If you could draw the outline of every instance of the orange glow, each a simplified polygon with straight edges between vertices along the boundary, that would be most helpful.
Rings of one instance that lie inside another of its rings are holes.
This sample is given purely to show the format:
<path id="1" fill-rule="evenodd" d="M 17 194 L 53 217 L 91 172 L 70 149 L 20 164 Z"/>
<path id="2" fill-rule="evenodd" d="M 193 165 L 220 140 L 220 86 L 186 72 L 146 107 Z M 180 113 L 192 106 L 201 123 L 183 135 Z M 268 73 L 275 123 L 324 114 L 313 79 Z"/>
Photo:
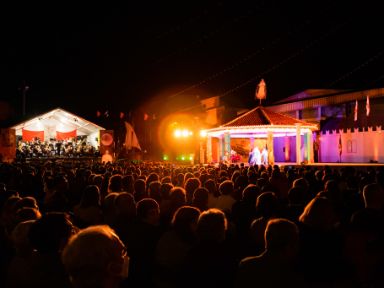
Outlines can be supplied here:
<path id="1" fill-rule="evenodd" d="M 198 143 L 194 136 L 194 130 L 200 130 L 200 128 L 196 126 L 196 122 L 192 115 L 183 113 L 175 113 L 169 115 L 163 119 L 159 126 L 157 133 L 158 137 L 158 143 L 160 143 L 162 147 L 163 152 L 173 156 L 178 155 L 190 153 L 194 153 L 196 149 L 195 149 Z"/>

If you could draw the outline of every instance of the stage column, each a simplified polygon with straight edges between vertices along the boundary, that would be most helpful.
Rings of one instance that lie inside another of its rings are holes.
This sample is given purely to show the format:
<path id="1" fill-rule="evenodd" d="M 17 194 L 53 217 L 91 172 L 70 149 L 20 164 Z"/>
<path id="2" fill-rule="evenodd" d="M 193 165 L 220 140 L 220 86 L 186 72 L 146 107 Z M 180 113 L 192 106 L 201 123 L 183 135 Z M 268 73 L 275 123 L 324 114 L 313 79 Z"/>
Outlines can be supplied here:
<path id="1" fill-rule="evenodd" d="M 307 141 L 306 139 L 307 148 L 306 146 L 307 152 L 307 159 L 308 163 L 314 163 L 313 143 L 313 140 L 312 131 L 310 131 L 306 133 L 306 134 Z"/>
<path id="2" fill-rule="evenodd" d="M 296 124 L 296 162 L 299 166 L 301 163 L 301 126 L 300 124 Z"/>
<path id="3" fill-rule="evenodd" d="M 218 162 L 221 162 L 223 160 L 224 152 L 224 142 L 223 135 L 222 135 L 218 137 L 218 141 L 219 139 L 217 146 L 218 144 L 218 148 L 217 152 L 218 150 L 217 156 L 218 154 Z"/>
<path id="4" fill-rule="evenodd" d="M 207 159 L 207 163 L 212 163 L 213 159 L 212 158 L 212 138 L 211 136 L 207 136 L 206 147 Z"/>
<path id="5" fill-rule="evenodd" d="M 270 165 L 274 165 L 274 152 L 273 137 L 273 133 L 270 131 L 269 130 L 267 136 L 267 140 L 268 158 L 268 164 Z"/>
<path id="6" fill-rule="evenodd" d="M 285 136 L 284 139 L 284 158 L 285 162 L 289 162 L 290 160 L 290 151 L 291 153 L 290 144 L 290 138 L 289 136 Z"/>
<path id="7" fill-rule="evenodd" d="M 223 160 L 226 161 L 230 161 L 231 150 L 230 139 L 230 134 L 229 132 L 225 132 L 224 135 L 224 155 Z"/>

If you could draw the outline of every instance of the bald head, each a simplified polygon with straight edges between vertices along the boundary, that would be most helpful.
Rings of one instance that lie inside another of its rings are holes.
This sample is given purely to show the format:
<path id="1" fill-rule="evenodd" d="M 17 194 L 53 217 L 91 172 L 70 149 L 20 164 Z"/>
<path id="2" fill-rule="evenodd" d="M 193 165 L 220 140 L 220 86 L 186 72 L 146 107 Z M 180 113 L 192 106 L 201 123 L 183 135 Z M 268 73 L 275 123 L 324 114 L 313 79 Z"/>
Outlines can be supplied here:
<path id="1" fill-rule="evenodd" d="M 63 251 L 62 258 L 63 263 L 68 272 L 75 287 L 106 287 L 112 283 L 118 284 L 121 278 L 124 262 L 125 247 L 119 238 L 109 226 L 105 225 L 92 226 L 82 230 L 71 238 Z"/>

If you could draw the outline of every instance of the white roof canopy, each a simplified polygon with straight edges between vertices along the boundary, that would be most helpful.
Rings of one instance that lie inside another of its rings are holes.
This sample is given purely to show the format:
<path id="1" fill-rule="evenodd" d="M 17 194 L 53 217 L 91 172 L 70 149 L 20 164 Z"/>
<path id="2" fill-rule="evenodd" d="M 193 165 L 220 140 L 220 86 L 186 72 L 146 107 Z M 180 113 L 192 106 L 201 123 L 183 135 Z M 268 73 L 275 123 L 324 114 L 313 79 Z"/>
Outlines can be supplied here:
<path id="1" fill-rule="evenodd" d="M 16 130 L 16 135 L 22 135 L 22 129 L 33 131 L 51 130 L 52 131 L 68 132 L 77 129 L 77 135 L 88 135 L 96 133 L 101 130 L 105 130 L 106 129 L 76 115 L 66 111 L 60 108 L 58 108 L 46 113 L 40 115 L 11 127 Z"/>

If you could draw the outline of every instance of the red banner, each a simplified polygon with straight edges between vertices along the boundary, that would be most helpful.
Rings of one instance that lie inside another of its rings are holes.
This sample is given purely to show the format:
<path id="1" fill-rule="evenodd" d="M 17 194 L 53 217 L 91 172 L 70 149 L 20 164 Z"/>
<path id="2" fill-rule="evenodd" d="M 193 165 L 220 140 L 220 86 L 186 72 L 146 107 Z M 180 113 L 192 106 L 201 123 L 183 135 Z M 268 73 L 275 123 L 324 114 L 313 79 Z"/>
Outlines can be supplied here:
<path id="1" fill-rule="evenodd" d="M 32 141 L 37 138 L 41 140 L 42 141 L 44 141 L 44 131 L 33 131 L 22 129 L 22 139 L 25 141 Z"/>
<path id="2" fill-rule="evenodd" d="M 77 131 L 75 128 L 75 130 L 68 132 L 62 132 L 56 131 L 56 140 L 65 140 L 69 139 L 74 138 L 77 136 Z"/>

